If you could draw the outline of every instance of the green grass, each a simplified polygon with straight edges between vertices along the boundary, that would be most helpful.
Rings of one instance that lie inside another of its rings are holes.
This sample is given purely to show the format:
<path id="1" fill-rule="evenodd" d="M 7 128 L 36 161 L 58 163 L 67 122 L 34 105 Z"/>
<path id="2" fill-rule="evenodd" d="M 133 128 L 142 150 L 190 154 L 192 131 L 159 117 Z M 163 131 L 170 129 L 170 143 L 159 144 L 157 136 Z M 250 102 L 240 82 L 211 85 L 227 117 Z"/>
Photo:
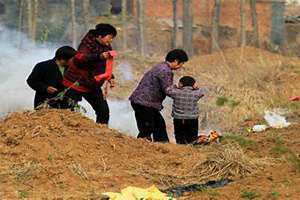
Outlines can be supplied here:
<path id="1" fill-rule="evenodd" d="M 250 200 L 254 199 L 258 197 L 260 197 L 260 196 L 257 192 L 253 191 L 242 191 L 241 194 L 241 198 Z"/>
<path id="2" fill-rule="evenodd" d="M 223 137 L 221 141 L 223 142 L 227 142 L 229 141 L 238 143 L 241 147 L 246 148 L 247 148 L 254 145 L 255 143 L 256 142 L 252 140 L 245 137 L 245 136 L 234 134 L 228 134 Z"/>
<path id="3" fill-rule="evenodd" d="M 234 108 L 240 104 L 240 102 L 232 99 L 228 101 L 227 105 L 231 108 L 233 109 Z"/>
<path id="4" fill-rule="evenodd" d="M 225 106 L 225 105 L 231 108 L 232 109 L 239 105 L 240 103 L 241 102 L 237 101 L 231 97 L 221 96 L 219 97 L 217 97 L 216 101 L 216 105 L 219 106 Z"/>
<path id="5" fill-rule="evenodd" d="M 288 158 L 288 161 L 291 165 L 296 171 L 298 173 L 300 173 L 300 158 L 296 156 L 298 155 L 294 154 L 296 153 L 290 152 L 290 154 Z"/>
<path id="6" fill-rule="evenodd" d="M 280 155 L 288 153 L 290 150 L 286 147 L 282 145 L 277 145 L 273 147 L 270 152 L 273 154 Z"/>
<path id="7" fill-rule="evenodd" d="M 300 110 L 300 102 L 292 102 L 288 104 L 287 107 L 290 111 L 293 111 Z"/>
<path id="8" fill-rule="evenodd" d="M 300 109 L 300 102 L 298 101 L 290 101 L 287 99 L 284 100 L 282 99 L 275 98 L 271 100 L 267 106 L 268 108 L 272 108 L 276 107 L 286 109 L 290 112 L 292 112 L 299 111 Z"/>
<path id="9" fill-rule="evenodd" d="M 281 136 L 278 136 L 274 138 L 274 143 L 277 145 L 281 145 L 285 144 L 285 141 L 281 138 L 279 137 Z"/>
<path id="10" fill-rule="evenodd" d="M 275 191 L 273 191 L 270 196 L 271 196 L 272 199 L 279 199 L 280 195 L 280 193 Z"/>
<path id="11" fill-rule="evenodd" d="M 48 161 L 52 162 L 53 160 L 53 159 L 52 155 L 49 155 L 47 159 L 48 159 Z"/>
<path id="12" fill-rule="evenodd" d="M 28 198 L 29 194 L 28 192 L 23 190 L 19 190 L 18 193 L 18 197 L 19 199 L 23 199 Z"/>
<path id="13" fill-rule="evenodd" d="M 216 105 L 219 106 L 224 106 L 227 101 L 228 103 L 228 98 L 224 96 L 220 96 L 222 97 L 218 97 L 216 101 Z"/>

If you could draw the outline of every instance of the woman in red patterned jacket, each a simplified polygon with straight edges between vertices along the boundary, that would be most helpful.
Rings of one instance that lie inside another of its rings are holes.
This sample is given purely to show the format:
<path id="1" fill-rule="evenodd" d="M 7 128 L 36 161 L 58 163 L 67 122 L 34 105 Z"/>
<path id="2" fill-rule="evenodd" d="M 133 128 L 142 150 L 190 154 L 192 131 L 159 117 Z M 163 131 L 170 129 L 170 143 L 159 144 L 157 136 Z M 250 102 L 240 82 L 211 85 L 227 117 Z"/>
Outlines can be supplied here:
<path id="1" fill-rule="evenodd" d="M 68 69 L 64 76 L 63 85 L 68 88 L 65 96 L 71 99 L 77 103 L 82 100 L 83 96 L 93 108 L 96 114 L 96 122 L 107 126 L 109 119 L 109 108 L 106 100 L 105 99 L 101 88 L 105 81 L 111 81 L 111 77 L 106 79 L 98 80 L 94 77 L 100 76 L 106 72 L 107 59 L 111 59 L 111 55 L 110 51 L 112 50 L 111 44 L 114 38 L 117 34 L 116 28 L 109 24 L 98 24 L 95 29 L 89 31 L 82 40 L 80 44 L 78 49 L 78 53 L 70 60 Z"/>

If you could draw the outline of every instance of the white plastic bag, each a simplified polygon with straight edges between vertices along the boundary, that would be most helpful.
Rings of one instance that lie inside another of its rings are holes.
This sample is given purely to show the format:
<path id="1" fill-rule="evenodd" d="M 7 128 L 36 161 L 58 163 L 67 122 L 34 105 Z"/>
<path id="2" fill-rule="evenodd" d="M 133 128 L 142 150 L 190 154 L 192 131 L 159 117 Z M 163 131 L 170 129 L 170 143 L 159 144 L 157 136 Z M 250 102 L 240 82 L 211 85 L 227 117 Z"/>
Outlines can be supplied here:
<path id="1" fill-rule="evenodd" d="M 253 132 L 261 132 L 265 131 L 268 127 L 267 125 L 254 125 L 252 129 Z"/>
<path id="2" fill-rule="evenodd" d="M 287 122 L 286 118 L 277 113 L 269 111 L 265 111 L 264 119 L 267 121 L 268 125 L 274 128 L 284 128 L 289 126 L 290 124 L 291 123 Z"/>

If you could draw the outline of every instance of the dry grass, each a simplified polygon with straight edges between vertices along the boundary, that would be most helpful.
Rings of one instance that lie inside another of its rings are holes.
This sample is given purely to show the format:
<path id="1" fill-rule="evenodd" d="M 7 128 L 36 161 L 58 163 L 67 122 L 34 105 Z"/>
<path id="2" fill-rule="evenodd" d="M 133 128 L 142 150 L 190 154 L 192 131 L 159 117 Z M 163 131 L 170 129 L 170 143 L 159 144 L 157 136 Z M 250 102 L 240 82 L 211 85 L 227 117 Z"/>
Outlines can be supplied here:
<path id="1" fill-rule="evenodd" d="M 252 158 L 246 155 L 240 146 L 236 144 L 228 144 L 208 156 L 206 160 L 199 165 L 194 171 L 193 173 L 197 173 L 203 180 L 220 179 L 228 178 L 231 179 L 243 178 L 256 173 L 260 167 L 268 165 L 274 164 L 275 160 L 268 158 L 262 158 L 260 159 L 256 158 Z"/>
<path id="2" fill-rule="evenodd" d="M 267 158 L 254 158 L 249 156 L 245 154 L 241 146 L 236 143 L 231 143 L 229 144 L 223 145 L 216 148 L 212 147 L 208 148 L 211 153 L 209 153 L 206 159 L 199 161 L 191 165 L 181 167 L 181 170 L 174 171 L 164 170 L 157 170 L 149 169 L 139 173 L 144 175 L 142 176 L 152 177 L 154 180 L 159 177 L 158 183 L 159 181 L 163 185 L 167 185 L 171 186 L 175 183 L 187 184 L 194 183 L 205 182 L 210 180 L 231 179 L 237 179 L 247 177 L 256 174 L 262 167 L 269 166 L 273 165 L 277 163 L 277 159 Z"/>
<path id="3" fill-rule="evenodd" d="M 79 163 L 73 163 L 68 166 L 68 167 L 74 174 L 78 176 L 82 179 L 84 180 L 88 180 L 88 176 L 86 172 Z"/>
<path id="4" fill-rule="evenodd" d="M 287 57 L 251 47 L 242 48 L 237 48 L 231 49 L 208 55 L 196 56 L 185 64 L 184 68 L 176 72 L 174 80 L 175 84 L 182 75 L 190 75 L 196 78 L 199 86 L 207 88 L 208 92 L 205 98 L 201 101 L 200 106 L 202 115 L 207 117 L 207 122 L 211 127 L 206 128 L 221 128 L 226 131 L 231 131 L 233 127 L 237 127 L 243 120 L 260 117 L 266 109 L 276 107 L 285 107 L 289 105 L 288 97 L 300 94 L 300 78 L 299 74 L 300 66 L 300 59 L 296 57 Z M 117 87 L 110 92 L 111 98 L 127 99 L 145 72 L 154 65 L 164 60 L 163 57 L 154 56 L 145 58 L 142 58 L 133 53 L 120 53 L 116 64 L 115 73 L 118 83 Z M 124 62 L 130 64 L 133 77 L 133 80 L 122 81 L 122 74 L 124 70 L 119 64 Z M 217 105 L 220 98 L 224 98 L 228 100 L 224 105 Z M 169 104 L 165 109 L 172 108 Z"/>
<path id="5" fill-rule="evenodd" d="M 300 86 L 299 75 L 294 70 L 300 68 L 300 58 L 286 57 L 258 49 L 248 47 L 243 49 L 238 48 L 226 50 L 222 52 L 209 55 L 195 57 L 195 58 L 188 62 L 186 68 L 178 75 L 191 75 L 197 78 L 199 86 L 207 87 L 209 91 L 207 95 L 206 100 L 201 108 L 203 112 L 208 113 L 210 124 L 217 124 L 226 129 L 237 127 L 239 123 L 247 119 L 255 117 L 262 114 L 265 109 L 288 104 L 288 96 L 296 95 L 300 93 Z M 229 100 L 227 104 L 218 106 L 216 101 L 220 98 L 224 98 Z"/>

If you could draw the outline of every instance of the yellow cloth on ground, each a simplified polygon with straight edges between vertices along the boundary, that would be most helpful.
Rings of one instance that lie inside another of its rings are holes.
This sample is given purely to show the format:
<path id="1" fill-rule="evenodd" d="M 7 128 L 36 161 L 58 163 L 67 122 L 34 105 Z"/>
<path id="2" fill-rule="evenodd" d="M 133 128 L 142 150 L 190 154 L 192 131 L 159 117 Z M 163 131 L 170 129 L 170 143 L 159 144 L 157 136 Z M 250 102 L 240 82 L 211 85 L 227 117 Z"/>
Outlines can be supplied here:
<path id="1" fill-rule="evenodd" d="M 115 193 L 111 192 L 103 193 L 105 195 L 111 198 L 109 199 L 112 200 L 142 200 L 140 199 L 147 200 L 176 200 L 173 198 L 169 197 L 165 194 L 160 191 L 159 190 L 157 187 L 153 186 L 146 189 L 144 189 L 136 187 L 131 187 L 131 186 L 121 190 L 121 193 Z"/>

